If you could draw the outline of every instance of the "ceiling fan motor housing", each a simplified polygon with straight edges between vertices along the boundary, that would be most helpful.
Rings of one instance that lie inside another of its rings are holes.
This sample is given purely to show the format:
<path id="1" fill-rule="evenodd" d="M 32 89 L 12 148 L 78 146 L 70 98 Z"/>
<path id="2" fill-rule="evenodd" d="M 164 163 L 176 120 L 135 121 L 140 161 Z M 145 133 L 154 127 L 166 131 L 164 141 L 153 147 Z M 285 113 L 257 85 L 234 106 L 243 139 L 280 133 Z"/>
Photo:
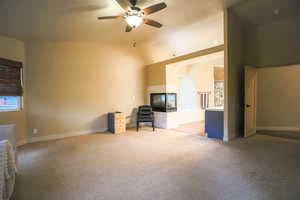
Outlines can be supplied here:
<path id="1" fill-rule="evenodd" d="M 135 6 L 131 7 L 131 10 L 141 11 L 142 10 L 138 7 Z"/>
<path id="2" fill-rule="evenodd" d="M 119 4 L 125 11 L 126 12 L 122 15 L 116 16 L 108 16 L 98 17 L 99 20 L 114 19 L 123 18 L 126 20 L 127 24 L 126 28 L 126 32 L 130 32 L 134 28 L 138 27 L 139 26 L 143 23 L 150 26 L 157 28 L 161 28 L 163 25 L 160 23 L 154 20 L 148 18 L 144 18 L 144 17 L 157 12 L 167 7 L 168 6 L 164 3 L 158 3 L 146 8 L 142 9 L 136 6 L 138 0 L 116 0 Z M 130 2 L 131 6 L 129 6 L 128 2 Z"/>
<path id="3" fill-rule="evenodd" d="M 126 18 L 127 17 L 132 16 L 143 17 L 144 16 L 144 12 L 140 9 L 137 7 L 133 7 L 125 13 Z"/>

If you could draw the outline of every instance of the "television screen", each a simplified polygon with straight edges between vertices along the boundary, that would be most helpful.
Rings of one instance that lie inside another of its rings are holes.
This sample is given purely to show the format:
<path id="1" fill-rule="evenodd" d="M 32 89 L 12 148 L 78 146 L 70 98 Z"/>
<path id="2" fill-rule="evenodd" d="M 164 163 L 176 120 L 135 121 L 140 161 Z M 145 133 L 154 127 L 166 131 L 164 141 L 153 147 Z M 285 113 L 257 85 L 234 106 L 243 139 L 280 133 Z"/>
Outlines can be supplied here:
<path id="1" fill-rule="evenodd" d="M 174 93 L 152 93 L 151 96 L 151 106 L 153 110 L 153 111 L 166 112 L 172 112 L 177 111 L 177 95 Z"/>
<path id="2" fill-rule="evenodd" d="M 170 109 L 176 108 L 176 94 L 167 94 L 167 108 Z"/>
<path id="3" fill-rule="evenodd" d="M 159 107 L 164 107 L 165 105 L 166 98 L 165 95 L 153 95 L 153 100 L 152 102 L 154 106 Z"/>

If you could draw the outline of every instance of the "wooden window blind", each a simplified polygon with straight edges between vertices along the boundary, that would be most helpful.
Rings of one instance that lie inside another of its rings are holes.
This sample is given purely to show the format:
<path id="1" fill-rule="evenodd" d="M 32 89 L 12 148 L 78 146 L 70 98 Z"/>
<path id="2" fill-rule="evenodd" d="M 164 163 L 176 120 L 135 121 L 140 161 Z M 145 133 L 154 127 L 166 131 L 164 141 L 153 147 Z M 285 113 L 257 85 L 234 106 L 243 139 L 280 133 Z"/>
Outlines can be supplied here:
<path id="1" fill-rule="evenodd" d="M 23 92 L 22 83 L 22 64 L 23 63 L 14 61 L 1 58 L 0 59 L 0 96 L 22 96 Z"/>

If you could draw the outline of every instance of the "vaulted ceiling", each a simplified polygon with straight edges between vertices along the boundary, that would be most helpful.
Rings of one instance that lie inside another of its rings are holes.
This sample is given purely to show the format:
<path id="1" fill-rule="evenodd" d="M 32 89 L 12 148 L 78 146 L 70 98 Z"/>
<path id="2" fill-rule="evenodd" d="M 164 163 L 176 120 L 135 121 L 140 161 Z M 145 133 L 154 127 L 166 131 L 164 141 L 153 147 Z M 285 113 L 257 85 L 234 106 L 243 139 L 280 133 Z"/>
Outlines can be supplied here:
<path id="1" fill-rule="evenodd" d="M 100 16 L 121 14 L 123 11 L 117 3 L 113 0 L 70 0 L 66 1 L 58 0 L 28 0 L 24 1 L 16 0 L 2 0 L 0 7 L 0 33 L 24 40 L 29 39 L 57 40 L 84 41 L 109 41 L 120 42 L 125 41 L 129 38 L 134 38 L 140 41 L 150 40 L 157 36 L 176 29 L 191 25 L 209 17 L 215 15 L 221 11 L 223 7 L 222 0 L 191 0 L 187 1 L 177 0 L 163 0 L 168 6 L 168 8 L 151 16 L 152 18 L 161 22 L 165 25 L 163 29 L 159 30 L 146 26 L 140 27 L 132 33 L 128 34 L 124 33 L 125 27 L 125 23 L 123 19 L 117 20 L 98 21 L 96 17 Z M 155 3 L 162 2 L 162 0 L 139 0 L 139 7 L 145 7 Z"/>
<path id="2" fill-rule="evenodd" d="M 149 62 L 153 62 L 162 60 L 172 56 L 177 56 L 213 46 L 223 43 L 223 12 L 224 6 L 233 4 L 241 0 L 229 0 L 225 1 L 221 0 L 139 0 L 138 5 L 143 8 L 150 5 L 164 1 L 169 6 L 164 10 L 150 16 L 151 18 L 160 22 L 165 26 L 161 30 L 144 25 L 130 33 L 125 33 L 125 28 L 126 24 L 124 20 L 115 20 L 99 21 L 96 17 L 110 15 L 120 15 L 123 11 L 120 6 L 113 0 L 28 0 L 24 1 L 16 0 L 2 0 L 0 6 L 0 34 L 25 41 L 31 40 L 54 41 L 102 42 L 103 43 L 112 43 L 126 45 L 132 45 L 133 42 L 137 42 L 137 46 L 143 51 L 147 53 Z"/>
<path id="3" fill-rule="evenodd" d="M 231 8 L 240 19 L 252 26 L 258 26 L 274 22 L 278 20 L 281 20 L 285 18 L 293 17 L 300 14 L 300 0 L 246 0 L 241 3 L 237 3 Z"/>

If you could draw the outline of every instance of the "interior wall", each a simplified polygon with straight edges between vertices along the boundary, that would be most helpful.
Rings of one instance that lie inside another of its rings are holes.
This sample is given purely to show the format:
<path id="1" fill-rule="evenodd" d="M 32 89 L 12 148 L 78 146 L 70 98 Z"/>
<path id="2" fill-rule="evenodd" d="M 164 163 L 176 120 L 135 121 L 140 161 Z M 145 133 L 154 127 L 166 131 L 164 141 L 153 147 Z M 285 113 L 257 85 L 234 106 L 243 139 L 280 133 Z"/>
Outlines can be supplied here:
<path id="1" fill-rule="evenodd" d="M 247 64 L 260 67 L 265 66 L 281 66 L 295 64 L 300 64 L 300 42 L 299 37 L 300 33 L 300 29 L 299 25 L 300 21 L 300 14 L 291 18 L 283 18 L 272 23 L 261 25 L 248 30 L 247 32 L 246 59 Z"/>
<path id="2" fill-rule="evenodd" d="M 145 69 L 146 83 L 145 81 L 146 88 L 146 92 L 143 94 L 145 95 L 144 98 L 146 100 L 146 104 L 150 105 L 150 94 L 153 93 L 165 93 L 166 91 L 166 66 L 163 64 L 158 63 L 148 66 L 147 65 Z"/>
<path id="3" fill-rule="evenodd" d="M 300 130 L 300 115 L 299 117 L 300 109 L 300 92 L 300 65 L 294 65 L 296 66 L 275 67 L 261 68 L 258 70 L 257 111 L 257 125 L 258 129 L 265 130 Z"/>
<path id="4" fill-rule="evenodd" d="M 214 67 L 214 80 L 217 81 L 224 81 L 224 75 L 225 77 L 224 72 L 224 66 L 222 67 Z"/>
<path id="5" fill-rule="evenodd" d="M 150 65 L 147 65 L 145 70 L 146 78 L 146 87 L 147 89 L 145 93 L 145 100 L 146 98 L 148 104 L 150 103 L 149 99 L 150 99 L 149 95 L 153 92 L 165 92 L 167 91 L 166 84 L 166 66 L 170 64 L 176 63 L 182 61 L 187 60 L 201 56 L 206 55 L 217 52 L 224 51 L 224 45 L 218 45 L 220 46 L 213 47 L 208 49 L 202 50 L 189 54 L 173 58 L 162 62 L 154 63 Z"/>
<path id="6" fill-rule="evenodd" d="M 197 92 L 211 92 L 210 94 L 210 98 L 209 105 L 210 107 L 214 106 L 214 70 L 212 65 L 193 64 L 195 65 L 186 66 L 189 68 L 188 77 L 189 79 L 193 80 L 193 83 L 195 83 L 195 87 L 194 100 L 195 103 L 193 107 L 192 107 L 188 110 L 184 109 L 180 112 L 184 114 L 180 117 L 180 120 L 184 123 L 199 121 L 201 121 L 205 120 L 205 110 L 202 109 L 200 103 L 200 96 Z M 180 102 L 182 103 L 178 105 L 183 108 L 185 107 L 184 102 Z M 180 98 L 180 93 L 179 96 Z"/>
<path id="7" fill-rule="evenodd" d="M 153 64 L 155 65 L 151 65 L 146 68 L 147 80 L 147 85 L 151 86 L 158 85 L 164 85 L 166 82 L 166 73 L 165 66 L 163 65 L 157 64 Z"/>
<path id="8" fill-rule="evenodd" d="M 28 67 L 26 72 L 28 77 L 26 84 L 28 95 L 28 128 L 30 137 L 55 135 L 64 134 L 103 131 L 107 129 L 107 112 L 121 111 L 127 114 L 128 123 L 134 122 L 134 116 L 135 108 L 144 103 L 145 78 L 144 73 L 144 64 L 135 49 L 131 48 L 93 43 L 47 42 L 31 41 L 26 44 L 26 55 Z M 39 132 L 35 136 L 32 131 L 35 127 Z"/>
<path id="9" fill-rule="evenodd" d="M 300 63 L 300 54 L 298 53 L 300 49 L 300 40 L 299 42 L 300 29 L 298 25 L 300 21 L 300 15 L 289 17 L 279 16 L 271 23 L 262 24 L 255 26 L 250 25 L 244 21 L 242 22 L 234 13 L 232 9 L 228 9 L 225 13 L 225 33 L 226 37 L 225 42 L 226 49 L 225 56 L 227 65 L 225 68 L 225 76 L 228 77 L 228 81 L 225 81 L 225 110 L 228 106 L 228 115 L 225 115 L 225 127 L 228 126 L 229 133 L 228 131 L 229 138 L 239 135 L 243 128 L 243 102 L 244 84 L 243 77 L 244 65 L 249 65 L 261 67 L 283 66 Z M 259 126 L 263 125 L 264 117 L 261 116 L 258 123 Z"/>
<path id="10" fill-rule="evenodd" d="M 297 112 L 299 113 L 299 109 L 297 103 L 296 103 L 299 99 L 296 92 L 298 83 L 297 76 L 299 77 L 299 69 L 296 67 L 283 67 L 277 68 L 274 66 L 283 66 L 300 64 L 300 39 L 299 41 L 300 30 L 299 26 L 300 20 L 300 15 L 298 15 L 293 17 L 283 18 L 278 17 L 276 21 L 248 29 L 246 36 L 246 64 L 259 67 L 265 67 L 258 70 L 258 87 L 257 128 L 266 130 L 295 130 L 299 129 L 299 119 Z"/>
<path id="11" fill-rule="evenodd" d="M 178 27 L 173 30 L 167 30 L 170 26 L 164 28 L 167 32 L 161 30 L 158 38 L 147 42 L 141 43 L 137 46 L 144 55 L 143 55 L 148 65 L 159 62 L 163 62 L 175 56 L 180 56 L 190 54 L 190 53 L 224 44 L 224 38 L 223 31 L 224 29 L 223 12 L 221 7 L 219 11 L 213 14 L 213 13 L 202 19 L 199 15 L 199 20 L 192 23 L 191 19 L 188 23 L 184 23 L 183 22 L 184 26 Z M 208 12 L 207 14 L 217 7 L 212 6 L 215 7 L 207 10 Z"/>
<path id="12" fill-rule="evenodd" d="M 24 90 L 24 97 L 23 99 L 25 104 L 22 110 L 21 111 L 13 112 L 0 112 L 0 125 L 15 124 L 16 124 L 17 139 L 18 143 L 23 143 L 25 139 L 26 141 L 27 135 L 26 114 L 27 105 L 26 104 L 26 90 Z M 25 52 L 24 43 L 21 41 L 1 36 L 0 37 L 0 57 L 3 58 L 18 61 L 23 63 L 23 66 L 25 70 Z"/>
<path id="13" fill-rule="evenodd" d="M 244 111 L 243 107 L 244 103 L 244 78 L 245 56 L 245 35 L 243 27 L 243 23 L 239 19 L 232 11 L 231 9 L 228 9 L 226 13 L 226 50 L 225 54 L 226 60 L 225 72 L 225 76 L 227 76 L 227 81 L 225 81 L 225 112 L 228 108 L 228 114 L 225 113 L 225 130 L 228 129 L 228 132 L 225 132 L 224 136 L 224 140 L 228 141 L 229 140 L 236 137 L 241 136 L 243 132 L 243 121 Z"/>
<path id="14" fill-rule="evenodd" d="M 168 65 L 166 68 L 166 86 L 167 92 L 171 93 L 174 92 L 178 94 L 177 99 L 177 103 L 178 111 L 176 115 L 177 124 L 181 124 L 193 122 L 200 121 L 204 120 L 204 116 L 205 110 L 201 109 L 200 100 L 200 96 L 197 92 L 211 92 L 209 106 L 214 106 L 214 69 L 213 65 L 207 64 L 196 63 L 184 66 L 176 66 Z M 185 99 L 183 93 L 188 93 L 188 99 Z"/>

